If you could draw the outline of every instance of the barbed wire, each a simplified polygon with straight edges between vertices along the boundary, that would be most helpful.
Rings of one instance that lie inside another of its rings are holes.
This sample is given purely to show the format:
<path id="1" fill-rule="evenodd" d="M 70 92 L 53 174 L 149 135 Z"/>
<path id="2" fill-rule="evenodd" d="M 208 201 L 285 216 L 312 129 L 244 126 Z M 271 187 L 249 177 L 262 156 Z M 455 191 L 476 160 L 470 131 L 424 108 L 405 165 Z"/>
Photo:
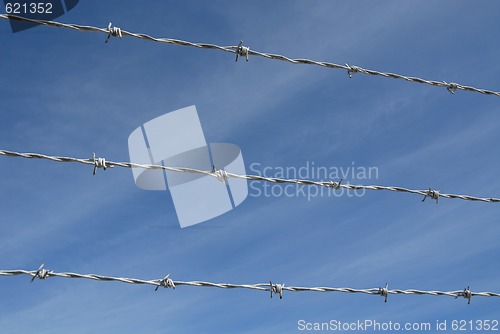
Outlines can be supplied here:
<path id="1" fill-rule="evenodd" d="M 11 157 L 18 157 L 30 159 L 41 159 L 64 163 L 79 163 L 94 166 L 93 175 L 98 168 L 104 169 L 115 167 L 151 169 L 159 169 L 173 172 L 202 174 L 214 177 L 224 183 L 230 178 L 243 179 L 253 181 L 262 181 L 274 183 L 283 183 L 303 185 L 325 187 L 334 190 L 344 189 L 351 190 L 360 190 L 389 191 L 401 193 L 411 193 L 423 196 L 422 203 L 428 197 L 434 200 L 438 203 L 439 198 L 458 199 L 472 201 L 478 201 L 492 203 L 500 203 L 500 198 L 486 198 L 467 195 L 463 195 L 442 193 L 431 188 L 427 190 L 417 190 L 393 186 L 367 185 L 354 185 L 342 183 L 343 179 L 336 181 L 316 181 L 304 179 L 289 179 L 268 177 L 257 175 L 241 175 L 221 170 L 214 169 L 210 171 L 191 168 L 179 167 L 170 167 L 161 165 L 147 164 L 138 164 L 130 162 L 118 162 L 108 161 L 104 158 L 96 158 L 94 153 L 92 158 L 88 159 L 83 159 L 71 157 L 52 156 L 36 153 L 22 153 L 4 150 L 0 150 L 0 156 Z"/>
<path id="2" fill-rule="evenodd" d="M 275 284 L 271 281 L 268 283 L 248 284 L 215 283 L 203 281 L 175 281 L 170 278 L 170 273 L 161 279 L 146 280 L 142 279 L 106 276 L 93 274 L 81 274 L 69 272 L 55 272 L 44 269 L 44 263 L 36 270 L 0 270 L 0 276 L 11 276 L 26 275 L 31 276 L 31 283 L 37 278 L 43 280 L 52 277 L 79 279 L 85 279 L 97 281 L 113 281 L 130 284 L 154 285 L 156 290 L 161 287 L 174 289 L 179 286 L 206 287 L 225 289 L 245 289 L 269 292 L 271 297 L 278 294 L 282 300 L 284 291 L 295 292 L 334 292 L 341 293 L 377 295 L 384 297 L 386 303 L 389 295 L 420 295 L 445 296 L 457 298 L 462 297 L 468 300 L 468 304 L 470 304 L 471 298 L 476 296 L 485 297 L 500 297 L 500 293 L 488 292 L 472 292 L 469 287 L 462 290 L 447 291 L 408 289 L 404 290 L 400 289 L 389 289 L 388 283 L 383 287 L 364 289 L 357 289 L 345 287 L 313 287 L 285 286 L 285 284 Z"/>
<path id="3" fill-rule="evenodd" d="M 487 95 L 500 96 L 500 92 L 477 88 L 452 82 L 429 80 L 416 77 L 387 72 L 383 72 L 346 64 L 344 65 L 321 61 L 299 58 L 295 59 L 282 55 L 251 50 L 249 47 L 242 45 L 242 40 L 238 46 L 223 46 L 207 43 L 196 43 L 177 39 L 152 37 L 146 34 L 130 32 L 117 27 L 113 27 L 111 23 L 105 28 L 100 28 L 92 26 L 62 23 L 61 22 L 32 19 L 10 14 L 0 14 L 0 18 L 8 20 L 28 22 L 46 26 L 70 29 L 78 31 L 103 33 L 107 34 L 106 44 L 111 36 L 120 37 L 126 36 L 154 42 L 165 43 L 180 46 L 187 46 L 196 48 L 217 50 L 236 54 L 236 62 L 239 56 L 245 57 L 248 62 L 249 55 L 262 57 L 268 59 L 284 61 L 294 64 L 303 64 L 319 66 L 327 68 L 346 70 L 350 78 L 356 73 L 360 73 L 368 75 L 381 76 L 386 78 L 399 79 L 411 82 L 446 88 L 449 92 L 453 94 L 458 90 L 470 91 Z"/>

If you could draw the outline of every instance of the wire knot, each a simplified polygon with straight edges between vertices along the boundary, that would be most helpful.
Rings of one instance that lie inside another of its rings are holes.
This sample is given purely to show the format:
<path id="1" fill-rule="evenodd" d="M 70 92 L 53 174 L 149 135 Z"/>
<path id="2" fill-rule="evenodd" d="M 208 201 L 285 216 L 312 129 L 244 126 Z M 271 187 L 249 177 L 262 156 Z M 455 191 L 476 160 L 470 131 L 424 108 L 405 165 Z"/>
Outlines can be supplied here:
<path id="1" fill-rule="evenodd" d="M 235 62 L 237 62 L 239 56 L 244 57 L 245 57 L 247 62 L 249 59 L 249 52 L 250 48 L 245 46 L 243 46 L 243 41 L 241 40 L 237 48 L 236 49 L 236 58 Z"/>
<path id="2" fill-rule="evenodd" d="M 432 190 L 430 187 L 429 189 L 422 200 L 423 203 L 427 197 L 428 197 L 436 201 L 436 204 L 438 204 L 440 194 L 439 191 L 435 190 Z"/>
<path id="3" fill-rule="evenodd" d="M 472 295 L 472 291 L 471 293 L 469 285 L 467 288 L 463 290 L 463 292 L 458 293 L 456 297 L 454 298 L 462 297 L 468 300 L 468 304 L 470 304 L 471 299 Z"/>
<path id="4" fill-rule="evenodd" d="M 108 33 L 107 39 L 106 39 L 105 43 L 109 43 L 108 42 L 111 36 L 115 37 L 119 37 L 122 38 L 122 34 L 121 29 L 117 27 L 113 27 L 111 22 L 110 22 L 107 29 Z"/>
<path id="5" fill-rule="evenodd" d="M 106 162 L 105 158 L 96 158 L 95 152 L 94 154 L 93 152 L 93 161 L 94 165 L 93 174 L 94 176 L 96 173 L 97 168 L 102 168 L 103 170 L 107 170 L 105 169 L 108 168 L 108 166 L 106 166 Z"/>
<path id="6" fill-rule="evenodd" d="M 156 291 L 160 288 L 158 287 L 171 288 L 175 289 L 175 285 L 172 279 L 168 278 L 170 277 L 170 274 L 168 274 L 162 279 L 158 281 L 159 285 L 155 288 L 155 292 Z"/>
<path id="7" fill-rule="evenodd" d="M 389 294 L 388 284 L 387 282 L 384 288 L 379 288 L 379 292 L 378 290 L 379 295 L 380 295 L 385 298 L 385 301 L 383 302 L 387 303 L 388 296 Z"/>
<path id="8" fill-rule="evenodd" d="M 360 70 L 360 68 L 356 66 L 351 66 L 346 63 L 345 65 L 347 68 L 349 78 L 352 78 L 352 75 L 359 72 Z"/>
<path id="9" fill-rule="evenodd" d="M 44 280 L 49 277 L 50 272 L 44 268 L 45 263 L 42 263 L 42 264 L 38 269 L 33 276 L 31 280 L 31 283 L 37 278 Z"/>
<path id="10" fill-rule="evenodd" d="M 284 283 L 282 284 L 273 284 L 271 280 L 270 282 L 270 286 L 271 298 L 273 297 L 273 294 L 279 294 L 280 298 L 281 300 L 283 296 L 283 291 Z"/>
<path id="11" fill-rule="evenodd" d="M 338 182 L 330 181 L 329 185 L 328 186 L 332 188 L 332 189 L 339 190 L 341 186 L 341 181 L 342 183 L 343 179 L 342 177 Z"/>

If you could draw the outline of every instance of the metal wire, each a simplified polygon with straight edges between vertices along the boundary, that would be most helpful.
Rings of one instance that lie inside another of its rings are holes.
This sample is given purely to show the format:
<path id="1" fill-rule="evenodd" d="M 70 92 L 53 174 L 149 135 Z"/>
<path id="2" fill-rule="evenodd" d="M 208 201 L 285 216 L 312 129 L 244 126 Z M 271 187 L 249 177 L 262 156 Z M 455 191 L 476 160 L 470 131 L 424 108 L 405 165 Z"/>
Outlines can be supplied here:
<path id="1" fill-rule="evenodd" d="M 252 181 L 262 181 L 274 183 L 285 183 L 302 185 L 326 187 L 335 190 L 341 189 L 356 190 L 390 191 L 401 193 L 411 193 L 426 197 L 430 197 L 438 202 L 439 198 L 458 199 L 472 201 L 478 201 L 492 203 L 500 203 L 500 198 L 485 198 L 466 195 L 462 195 L 441 193 L 435 190 L 430 189 L 426 190 L 417 190 L 393 186 L 367 185 L 361 185 L 341 184 L 341 181 L 337 182 L 331 181 L 316 181 L 304 179 L 286 179 L 260 176 L 258 175 L 241 175 L 221 170 L 208 171 L 182 167 L 171 167 L 159 165 L 145 164 L 139 164 L 128 162 L 118 162 L 108 161 L 103 158 L 95 158 L 95 153 L 92 159 L 83 159 L 70 157 L 52 156 L 36 153 L 22 153 L 4 150 L 0 150 L 0 156 L 13 157 L 20 157 L 30 159 L 43 159 L 63 163 L 69 162 L 90 165 L 94 165 L 94 175 L 97 168 L 108 168 L 117 167 L 151 169 L 160 169 L 173 172 L 202 174 L 211 176 L 223 181 L 227 178 L 233 178 L 244 179 Z"/>
<path id="2" fill-rule="evenodd" d="M 406 289 L 407 290 L 395 289 L 388 289 L 387 283 L 385 288 L 357 289 L 345 287 L 310 287 L 286 286 L 283 284 L 264 283 L 254 284 L 243 284 L 215 283 L 203 281 L 174 281 L 169 278 L 170 274 L 162 279 L 147 280 L 132 278 L 115 277 L 92 274 L 81 274 L 69 272 L 55 272 L 44 269 L 43 263 L 38 270 L 0 270 L 0 276 L 12 276 L 25 275 L 33 277 L 31 281 L 37 278 L 43 280 L 52 277 L 95 280 L 96 281 L 113 281 L 130 284 L 134 284 L 151 285 L 156 287 L 173 288 L 180 286 L 203 287 L 207 287 L 225 289 L 246 289 L 271 292 L 271 294 L 278 294 L 282 297 L 282 291 L 299 292 L 321 292 L 354 293 L 373 295 L 379 295 L 385 298 L 389 295 L 420 295 L 445 296 L 457 298 L 462 297 L 466 299 L 470 302 L 471 297 L 479 296 L 482 297 L 500 297 L 500 293 L 488 292 L 473 292 L 468 288 L 461 290 L 449 291 Z"/>
<path id="3" fill-rule="evenodd" d="M 8 20 L 29 22 L 46 26 L 70 29 L 79 31 L 104 33 L 108 35 L 106 42 L 109 40 L 110 36 L 117 36 L 121 38 L 125 36 L 141 39 L 154 42 L 165 43 L 180 46 L 187 46 L 196 48 L 217 50 L 236 54 L 237 60 L 239 56 L 245 56 L 247 60 L 249 55 L 263 57 L 267 59 L 279 60 L 295 64 L 301 64 L 314 65 L 329 68 L 346 70 L 350 78 L 355 73 L 360 73 L 368 75 L 379 76 L 395 79 L 401 79 L 406 81 L 440 87 L 445 87 L 452 95 L 457 90 L 462 90 L 500 97 L 500 92 L 490 90 L 482 89 L 456 83 L 448 83 L 445 81 L 428 80 L 416 77 L 387 72 L 382 72 L 346 64 L 344 65 L 321 61 L 317 61 L 308 59 L 294 59 L 283 55 L 261 52 L 252 50 L 241 43 L 237 46 L 222 46 L 206 43 L 195 43 L 177 39 L 152 37 L 146 34 L 129 32 L 116 27 L 112 27 L 111 22 L 107 28 L 101 28 L 90 26 L 60 23 L 61 22 L 32 19 L 9 14 L 0 14 L 0 18 Z"/>

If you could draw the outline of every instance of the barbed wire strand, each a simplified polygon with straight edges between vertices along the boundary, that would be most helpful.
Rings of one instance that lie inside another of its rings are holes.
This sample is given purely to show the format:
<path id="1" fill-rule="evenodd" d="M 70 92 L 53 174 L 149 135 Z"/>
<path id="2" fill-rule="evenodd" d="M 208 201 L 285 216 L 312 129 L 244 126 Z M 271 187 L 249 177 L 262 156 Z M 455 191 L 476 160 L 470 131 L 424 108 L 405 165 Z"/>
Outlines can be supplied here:
<path id="1" fill-rule="evenodd" d="M 458 90 L 470 91 L 487 95 L 500 96 L 500 92 L 477 88 L 452 82 L 429 80 L 416 77 L 387 72 L 382 72 L 347 64 L 343 65 L 334 63 L 300 58 L 296 59 L 282 55 L 263 52 L 252 50 L 248 47 L 242 45 L 242 41 L 238 46 L 223 46 L 207 43 L 196 43 L 177 39 L 152 37 L 146 34 L 130 32 L 117 27 L 113 27 L 111 23 L 105 28 L 100 28 L 92 26 L 62 23 L 61 22 L 32 19 L 10 14 L 0 14 L 0 18 L 8 20 L 28 22 L 46 26 L 70 29 L 78 31 L 103 33 L 107 34 L 106 44 L 111 36 L 120 37 L 131 37 L 154 42 L 165 43 L 178 46 L 187 46 L 196 48 L 217 50 L 236 54 L 236 61 L 239 56 L 245 57 L 247 61 L 249 56 L 258 56 L 268 59 L 284 61 L 294 64 L 303 64 L 319 66 L 327 68 L 346 70 L 350 78 L 352 74 L 359 73 L 376 76 L 381 76 L 386 78 L 399 79 L 411 82 L 446 88 L 449 92 L 453 94 Z"/>
<path id="2" fill-rule="evenodd" d="M 457 298 L 462 297 L 468 300 L 469 305 L 472 297 L 500 297 L 500 293 L 488 292 L 472 292 L 468 287 L 462 290 L 449 291 L 406 289 L 388 289 L 388 284 L 384 287 L 365 289 L 357 289 L 345 287 L 312 287 L 286 286 L 283 284 L 264 283 L 254 284 L 243 284 L 215 283 L 203 281 L 175 281 L 170 278 L 170 274 L 162 279 L 147 280 L 134 278 L 115 277 L 92 274 L 83 274 L 68 272 L 55 272 L 44 269 L 44 263 L 36 270 L 0 270 L 0 276 L 13 276 L 24 275 L 31 276 L 31 282 L 37 278 L 43 280 L 52 277 L 79 279 L 85 279 L 97 281 L 113 281 L 130 284 L 138 284 L 155 286 L 157 291 L 159 287 L 170 288 L 174 288 L 179 286 L 206 287 L 225 289 L 246 289 L 271 292 L 271 298 L 273 294 L 280 294 L 280 300 L 283 296 L 283 291 L 296 292 L 323 292 L 354 293 L 383 296 L 386 302 L 389 295 L 420 295 L 445 296 Z"/>
<path id="3" fill-rule="evenodd" d="M 52 156 L 36 153 L 22 153 L 4 150 L 0 150 L 0 156 L 11 157 L 18 157 L 30 159 L 43 159 L 63 163 L 79 163 L 94 166 L 94 175 L 98 167 L 104 169 L 115 167 L 150 169 L 159 169 L 172 172 L 201 174 L 211 176 L 216 178 L 223 182 L 228 178 L 232 178 L 243 179 L 253 181 L 262 181 L 274 183 L 284 183 L 324 187 L 336 190 L 342 189 L 355 190 L 389 191 L 401 193 L 410 193 L 424 196 L 423 201 L 428 197 L 434 200 L 438 203 L 439 198 L 458 199 L 472 201 L 476 201 L 492 203 L 500 203 L 500 198 L 486 198 L 467 195 L 462 195 L 441 193 L 430 188 L 427 190 L 420 190 L 408 189 L 403 187 L 372 185 L 359 185 L 343 184 L 342 180 L 336 181 L 316 181 L 304 179 L 288 179 L 268 177 L 257 175 L 241 175 L 221 170 L 215 170 L 210 171 L 181 167 L 171 167 L 159 165 L 147 164 L 138 164 L 130 162 L 118 162 L 108 161 L 104 158 L 96 158 L 94 153 L 92 159 L 83 159 L 71 157 Z"/>

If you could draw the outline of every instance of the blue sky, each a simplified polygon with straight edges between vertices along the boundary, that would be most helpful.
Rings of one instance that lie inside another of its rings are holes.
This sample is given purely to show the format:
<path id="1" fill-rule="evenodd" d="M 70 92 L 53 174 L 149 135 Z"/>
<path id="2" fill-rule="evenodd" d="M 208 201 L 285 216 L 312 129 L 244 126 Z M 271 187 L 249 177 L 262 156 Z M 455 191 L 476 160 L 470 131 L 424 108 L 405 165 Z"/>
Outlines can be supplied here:
<path id="1" fill-rule="evenodd" d="M 249 62 L 237 61 L 228 53 L 154 43 L 128 38 L 104 41 L 106 35 L 43 27 L 12 34 L 7 21 L 0 21 L 1 80 L 0 147 L 8 150 L 90 158 L 92 151 L 113 161 L 128 161 L 127 136 L 142 123 L 176 109 L 196 104 L 207 141 L 234 143 L 240 147 L 248 170 L 253 162 L 263 167 L 301 167 L 309 163 L 324 167 L 375 166 L 379 177 L 365 180 L 347 179 L 349 183 L 392 185 L 485 197 L 500 197 L 498 186 L 500 123 L 500 98 L 461 91 L 451 94 L 445 89 L 358 74 L 349 79 L 346 72 L 251 57 Z M 233 211 L 195 227 L 180 229 L 169 193 L 139 190 L 134 184 L 130 169 L 115 168 L 93 174 L 90 166 L 1 157 L 0 226 L 0 269 L 36 269 L 44 261 L 48 270 L 155 279 L 171 273 L 173 279 L 236 283 L 284 282 L 288 286 L 380 287 L 388 281 L 391 288 L 437 290 L 500 291 L 498 205 L 441 199 L 439 205 L 410 194 L 367 192 L 362 197 L 279 197 L 251 196 Z M 58 21 L 104 27 L 110 22 L 128 31 L 222 45 L 236 45 L 241 40 L 252 49 L 446 81 L 499 91 L 500 49 L 498 41 L 500 3 L 493 1 L 472 2 L 370 1 L 144 1 L 84 1 Z M 400 322 L 431 322 L 458 319 L 500 319 L 498 299 L 475 297 L 471 302 L 444 297 L 391 295 L 386 305 L 380 296 L 285 292 L 283 300 L 256 291 L 182 287 L 154 292 L 154 287 L 54 278 L 29 284 L 29 277 L 0 278 L 0 328 L 7 333 L 86 333 L 90 332 L 129 333 L 296 333 L 298 320 L 312 322 L 372 320 Z"/>

